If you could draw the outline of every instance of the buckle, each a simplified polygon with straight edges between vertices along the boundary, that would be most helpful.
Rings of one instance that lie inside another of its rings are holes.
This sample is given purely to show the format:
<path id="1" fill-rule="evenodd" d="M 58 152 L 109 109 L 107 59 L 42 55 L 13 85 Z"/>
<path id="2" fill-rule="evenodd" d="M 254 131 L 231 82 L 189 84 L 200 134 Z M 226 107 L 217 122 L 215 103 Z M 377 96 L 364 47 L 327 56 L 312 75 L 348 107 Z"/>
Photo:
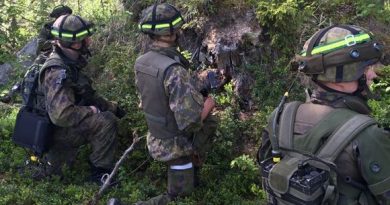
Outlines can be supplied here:
<path id="1" fill-rule="evenodd" d="M 356 40 L 354 35 L 350 34 L 346 36 L 345 37 L 345 41 L 347 46 L 352 46 L 356 45 Z M 349 42 L 350 40 L 351 42 Z M 352 38 L 352 41 L 351 40 Z"/>

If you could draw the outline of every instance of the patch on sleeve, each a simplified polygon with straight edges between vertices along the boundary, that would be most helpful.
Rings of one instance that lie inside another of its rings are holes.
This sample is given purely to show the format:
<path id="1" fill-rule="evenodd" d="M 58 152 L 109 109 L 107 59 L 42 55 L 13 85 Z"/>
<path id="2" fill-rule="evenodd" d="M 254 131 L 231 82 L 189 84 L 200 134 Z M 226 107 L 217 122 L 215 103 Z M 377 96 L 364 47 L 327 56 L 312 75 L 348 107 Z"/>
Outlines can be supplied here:
<path id="1" fill-rule="evenodd" d="M 59 74 L 56 80 L 56 84 L 61 84 L 61 86 L 66 79 L 67 78 L 66 71 L 65 69 L 61 69 Z"/>

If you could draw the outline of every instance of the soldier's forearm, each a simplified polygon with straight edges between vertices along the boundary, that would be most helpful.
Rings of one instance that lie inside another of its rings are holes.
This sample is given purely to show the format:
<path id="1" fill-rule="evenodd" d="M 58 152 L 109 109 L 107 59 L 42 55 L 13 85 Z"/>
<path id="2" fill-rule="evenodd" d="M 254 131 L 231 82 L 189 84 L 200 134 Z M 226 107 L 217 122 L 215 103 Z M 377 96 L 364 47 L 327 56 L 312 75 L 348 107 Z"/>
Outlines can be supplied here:
<path id="1" fill-rule="evenodd" d="M 93 115 L 93 110 L 88 106 L 78 106 L 72 105 L 60 111 L 58 110 L 53 111 L 49 112 L 49 114 L 50 118 L 55 125 L 62 127 L 70 127 L 75 126 L 81 123 L 81 121 L 85 119 L 87 117 Z"/>

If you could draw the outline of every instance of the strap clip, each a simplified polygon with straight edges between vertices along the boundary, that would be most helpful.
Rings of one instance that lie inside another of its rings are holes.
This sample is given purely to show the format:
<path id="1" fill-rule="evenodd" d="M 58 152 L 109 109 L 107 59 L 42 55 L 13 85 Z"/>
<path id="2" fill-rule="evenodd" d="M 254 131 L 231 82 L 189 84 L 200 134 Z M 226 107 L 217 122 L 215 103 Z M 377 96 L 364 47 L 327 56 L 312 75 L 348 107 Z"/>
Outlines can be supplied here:
<path id="1" fill-rule="evenodd" d="M 350 34 L 346 36 L 345 35 L 345 40 L 346 44 L 348 47 L 356 45 L 356 40 L 354 35 Z"/>

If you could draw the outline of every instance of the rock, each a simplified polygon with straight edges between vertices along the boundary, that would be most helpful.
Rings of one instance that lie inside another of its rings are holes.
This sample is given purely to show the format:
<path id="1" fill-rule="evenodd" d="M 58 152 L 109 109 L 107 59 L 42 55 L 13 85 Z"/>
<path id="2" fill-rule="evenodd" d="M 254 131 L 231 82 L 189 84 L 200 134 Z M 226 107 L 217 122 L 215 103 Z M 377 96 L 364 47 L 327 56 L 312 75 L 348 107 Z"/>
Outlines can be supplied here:
<path id="1" fill-rule="evenodd" d="M 23 67 L 27 68 L 32 65 L 32 64 L 34 60 L 37 56 L 38 42 L 36 37 L 29 42 L 19 51 L 16 54 L 17 57 L 19 62 L 23 65 Z"/>
<path id="2" fill-rule="evenodd" d="M 3 85 L 7 83 L 9 79 L 9 75 L 11 70 L 12 70 L 12 66 L 10 64 L 6 63 L 1 65 L 0 66 L 0 85 Z"/>

